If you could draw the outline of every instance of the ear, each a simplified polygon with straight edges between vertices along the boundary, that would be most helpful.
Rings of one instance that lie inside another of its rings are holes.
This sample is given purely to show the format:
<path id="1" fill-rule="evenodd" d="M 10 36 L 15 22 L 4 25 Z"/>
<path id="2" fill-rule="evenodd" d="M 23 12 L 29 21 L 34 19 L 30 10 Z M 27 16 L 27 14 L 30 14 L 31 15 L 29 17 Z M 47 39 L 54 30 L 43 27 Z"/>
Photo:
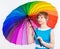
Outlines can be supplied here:
<path id="1" fill-rule="evenodd" d="M 48 22 L 48 17 L 47 20 Z"/>

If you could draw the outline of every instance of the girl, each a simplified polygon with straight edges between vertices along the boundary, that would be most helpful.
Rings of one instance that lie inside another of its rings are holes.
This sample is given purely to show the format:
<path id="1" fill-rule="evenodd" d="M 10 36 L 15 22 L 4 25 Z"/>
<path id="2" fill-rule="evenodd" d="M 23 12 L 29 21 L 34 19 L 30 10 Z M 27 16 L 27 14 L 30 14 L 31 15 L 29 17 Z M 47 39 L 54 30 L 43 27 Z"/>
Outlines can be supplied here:
<path id="1" fill-rule="evenodd" d="M 37 38 L 35 34 L 31 34 L 33 35 L 31 36 L 34 37 L 36 45 L 36 48 L 34 49 L 48 49 L 52 48 L 53 49 L 54 45 L 54 32 L 52 28 L 51 30 L 51 28 L 47 26 L 48 17 L 48 13 L 47 13 L 43 11 L 44 12 L 39 12 L 37 16 L 37 21 L 40 25 L 41 26 L 35 29 L 37 30 L 35 30 L 37 35 L 39 36 Z M 32 31 L 30 28 L 30 33 Z M 32 38 L 29 40 L 34 39 Z"/>

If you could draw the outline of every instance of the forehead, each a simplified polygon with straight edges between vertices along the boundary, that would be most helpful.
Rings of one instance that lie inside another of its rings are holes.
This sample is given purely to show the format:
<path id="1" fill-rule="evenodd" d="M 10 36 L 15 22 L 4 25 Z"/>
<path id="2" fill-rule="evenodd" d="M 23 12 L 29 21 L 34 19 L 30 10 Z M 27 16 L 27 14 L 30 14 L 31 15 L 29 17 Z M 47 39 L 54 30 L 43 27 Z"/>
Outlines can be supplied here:
<path id="1" fill-rule="evenodd" d="M 45 16 L 41 14 L 39 15 L 37 16 L 39 17 L 43 17 Z"/>

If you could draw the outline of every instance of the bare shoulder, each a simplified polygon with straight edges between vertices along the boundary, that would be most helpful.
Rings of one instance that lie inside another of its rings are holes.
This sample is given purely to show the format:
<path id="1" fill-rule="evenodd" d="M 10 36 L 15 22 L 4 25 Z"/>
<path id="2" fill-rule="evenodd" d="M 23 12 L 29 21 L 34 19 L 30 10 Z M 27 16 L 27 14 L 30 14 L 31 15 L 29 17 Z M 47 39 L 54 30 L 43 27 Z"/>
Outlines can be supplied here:
<path id="1" fill-rule="evenodd" d="M 51 34 L 53 37 L 54 33 L 54 29 L 51 29 Z"/>
<path id="2" fill-rule="evenodd" d="M 51 33 L 54 33 L 54 29 L 51 29 Z"/>

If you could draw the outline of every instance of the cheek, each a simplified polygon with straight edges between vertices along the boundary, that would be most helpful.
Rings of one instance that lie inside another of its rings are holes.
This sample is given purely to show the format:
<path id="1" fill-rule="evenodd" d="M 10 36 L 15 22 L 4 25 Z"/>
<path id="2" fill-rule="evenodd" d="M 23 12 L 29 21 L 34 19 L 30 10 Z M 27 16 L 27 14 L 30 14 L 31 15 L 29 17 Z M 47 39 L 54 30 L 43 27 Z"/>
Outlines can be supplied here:
<path id="1" fill-rule="evenodd" d="M 38 19 L 38 23 L 39 23 L 43 20 L 40 19 Z"/>
<path id="2" fill-rule="evenodd" d="M 42 21 L 41 18 L 38 18 L 38 21 Z"/>
<path id="3" fill-rule="evenodd" d="M 42 19 L 43 22 L 46 22 L 46 19 Z"/>
<path id="4" fill-rule="evenodd" d="M 41 24 L 43 23 L 43 20 L 42 19 L 38 19 L 38 23 Z"/>
<path id="5" fill-rule="evenodd" d="M 38 18 L 38 23 L 43 23 L 47 21 L 43 18 L 42 19 Z"/>

